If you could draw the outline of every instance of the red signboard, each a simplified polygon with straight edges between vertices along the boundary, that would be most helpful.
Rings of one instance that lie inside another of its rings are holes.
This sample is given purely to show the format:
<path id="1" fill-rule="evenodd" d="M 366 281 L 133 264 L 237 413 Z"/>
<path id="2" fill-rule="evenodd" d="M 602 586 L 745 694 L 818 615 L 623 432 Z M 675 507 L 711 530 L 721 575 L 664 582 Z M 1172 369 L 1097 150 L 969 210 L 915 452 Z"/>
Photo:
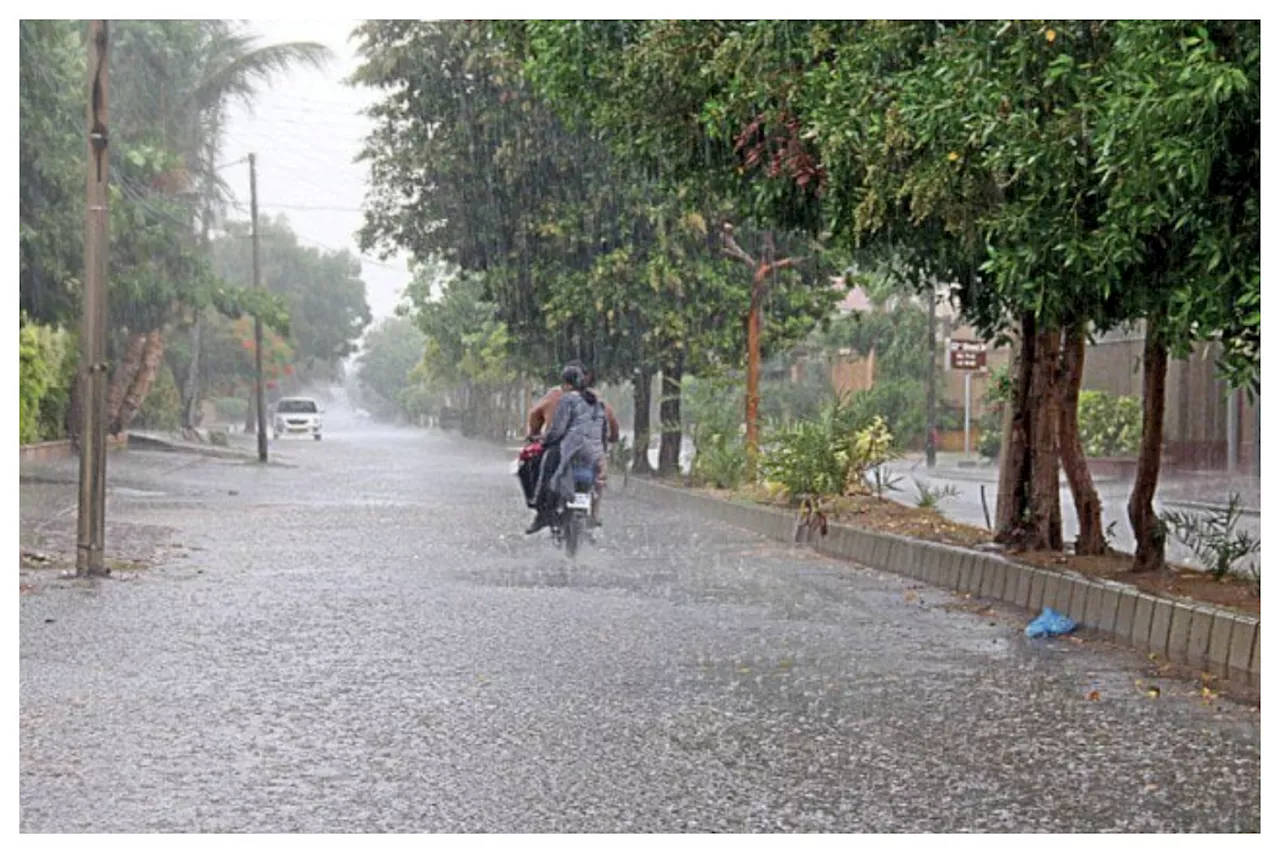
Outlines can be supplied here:
<path id="1" fill-rule="evenodd" d="M 951 369 L 965 371 L 975 371 L 985 369 L 986 365 L 986 346 L 984 342 L 979 341 L 951 339 L 949 343 L 949 361 Z"/>

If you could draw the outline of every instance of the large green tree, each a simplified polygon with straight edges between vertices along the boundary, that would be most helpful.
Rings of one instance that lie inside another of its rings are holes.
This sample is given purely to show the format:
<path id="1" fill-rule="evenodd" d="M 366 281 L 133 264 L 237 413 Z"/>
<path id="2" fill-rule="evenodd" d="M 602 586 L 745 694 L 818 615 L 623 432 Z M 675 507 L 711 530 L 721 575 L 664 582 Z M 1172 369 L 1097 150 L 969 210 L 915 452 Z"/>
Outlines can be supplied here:
<path id="1" fill-rule="evenodd" d="M 375 187 L 363 235 L 368 248 L 405 248 L 422 258 L 440 256 L 468 271 L 483 273 L 485 294 L 497 307 L 523 363 L 550 380 L 561 362 L 574 357 L 591 363 L 600 379 L 636 378 L 637 412 L 648 412 L 648 377 L 664 374 L 662 465 L 670 470 L 678 462 L 680 377 L 688 370 L 733 361 L 749 288 L 721 250 L 719 232 L 723 210 L 664 181 L 651 169 L 616 155 L 606 135 L 576 120 L 568 106 L 530 84 L 500 28 L 489 24 L 376 22 L 360 29 L 366 61 L 355 81 L 388 92 L 372 113 L 379 122 L 366 153 Z M 789 272 L 778 277 L 766 330 L 801 336 L 829 303 L 831 292 L 796 289 L 797 274 Z"/>
<path id="2" fill-rule="evenodd" d="M 1128 509 L 1136 540 L 1135 570 L 1155 570 L 1164 565 L 1164 530 L 1153 508 L 1163 442 L 1164 382 L 1169 357 L 1186 357 L 1195 341 L 1218 340 L 1225 346 L 1221 366 L 1231 383 L 1256 393 L 1260 375 L 1260 25 L 1255 21 L 1205 22 L 1128 21 L 1116 24 L 1116 58 L 1108 69 L 1098 124 L 1098 170 L 1104 202 L 1092 247 L 1094 261 L 1125 294 L 1134 314 L 1144 319 L 1146 340 L 1143 361 L 1144 414 L 1139 466 Z"/>
<path id="3" fill-rule="evenodd" d="M 335 377 L 342 361 L 355 352 L 356 344 L 372 320 L 359 260 L 346 250 L 332 251 L 301 245 L 284 216 L 259 218 L 260 281 L 265 295 L 278 301 L 288 319 L 286 332 L 295 358 L 294 368 L 300 381 L 330 381 Z M 211 243 L 214 271 L 221 283 L 253 295 L 252 243 L 247 222 L 228 222 L 224 233 Z M 184 360 L 174 372 L 183 375 L 189 368 L 189 361 Z"/>
<path id="4" fill-rule="evenodd" d="M 85 54 L 81 32 L 72 21 L 21 21 L 19 25 L 20 44 L 19 67 L 19 202 L 19 275 L 20 307 L 35 323 L 71 324 L 77 312 L 78 284 L 83 266 L 85 127 Z"/>
<path id="5" fill-rule="evenodd" d="M 356 375 L 362 391 L 373 392 L 385 414 L 409 414 L 407 402 L 416 382 L 409 374 L 421 363 L 427 339 L 411 317 L 397 316 L 384 319 L 369 329 L 362 342 L 361 351 L 356 363 Z"/>

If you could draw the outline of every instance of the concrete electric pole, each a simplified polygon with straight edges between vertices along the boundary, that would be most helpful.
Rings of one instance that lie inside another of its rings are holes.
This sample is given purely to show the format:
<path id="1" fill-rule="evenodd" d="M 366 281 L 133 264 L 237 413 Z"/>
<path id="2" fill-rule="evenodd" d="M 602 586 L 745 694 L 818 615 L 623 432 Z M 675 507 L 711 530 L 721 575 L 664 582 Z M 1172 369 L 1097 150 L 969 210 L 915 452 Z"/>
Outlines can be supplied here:
<path id="1" fill-rule="evenodd" d="M 268 459 L 268 452 L 264 386 L 263 377 L 263 330 L 261 317 L 255 314 L 254 321 L 256 400 L 257 416 L 257 441 L 259 462 L 265 463 Z M 251 153 L 249 156 L 251 203 L 253 283 L 255 289 L 261 288 L 260 273 L 260 249 L 256 173 L 256 155 Z"/>
<path id="2" fill-rule="evenodd" d="M 78 380 L 81 400 L 81 421 L 76 575 L 104 575 L 109 572 L 104 566 L 106 449 L 105 414 L 107 376 L 106 349 L 107 306 L 106 297 L 108 202 L 107 194 L 108 170 L 108 23 L 104 20 L 91 20 L 88 25 L 88 154 L 85 262 L 81 325 L 81 354 Z"/>

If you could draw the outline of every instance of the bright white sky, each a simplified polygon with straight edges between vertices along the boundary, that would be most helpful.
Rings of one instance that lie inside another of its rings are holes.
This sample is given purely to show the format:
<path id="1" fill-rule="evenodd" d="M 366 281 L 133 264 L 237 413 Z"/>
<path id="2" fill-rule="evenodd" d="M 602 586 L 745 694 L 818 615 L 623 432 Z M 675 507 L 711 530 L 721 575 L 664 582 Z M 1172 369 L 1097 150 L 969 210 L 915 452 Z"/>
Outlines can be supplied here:
<path id="1" fill-rule="evenodd" d="M 348 39 L 358 20 L 251 20 L 246 25 L 266 43 L 313 40 L 329 47 L 336 56 L 323 70 L 297 70 L 281 76 L 271 91 L 262 91 L 251 114 L 240 107 L 232 112 L 222 159 L 230 162 L 253 152 L 257 155 L 259 206 L 262 214 L 285 214 L 303 244 L 359 253 L 355 235 L 363 220 L 360 211 L 367 189 L 367 166 L 353 162 L 372 123 L 358 112 L 377 98 L 373 91 L 349 86 L 343 82 L 357 67 L 356 43 Z M 403 255 L 383 264 L 373 257 L 362 258 L 363 278 L 368 287 L 368 300 L 375 319 L 391 315 L 410 276 Z M 225 168 L 224 176 L 247 211 L 249 196 L 248 165 Z"/>

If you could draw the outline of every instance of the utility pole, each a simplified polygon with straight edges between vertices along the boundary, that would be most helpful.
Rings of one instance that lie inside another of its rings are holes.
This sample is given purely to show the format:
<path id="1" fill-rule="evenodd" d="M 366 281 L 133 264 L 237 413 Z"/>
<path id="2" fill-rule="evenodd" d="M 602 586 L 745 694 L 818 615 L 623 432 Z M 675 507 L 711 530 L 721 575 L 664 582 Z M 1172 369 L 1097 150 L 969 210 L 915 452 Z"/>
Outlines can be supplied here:
<path id="1" fill-rule="evenodd" d="M 264 464 L 268 459 L 265 400 L 262 359 L 263 337 L 262 321 L 260 315 L 255 314 L 254 321 L 255 351 L 255 367 L 258 459 Z M 251 203 L 253 283 L 255 290 L 261 288 L 260 275 L 260 251 L 256 173 L 256 154 L 249 154 Z"/>
<path id="2" fill-rule="evenodd" d="M 937 450 L 935 438 L 936 430 L 936 390 L 937 354 L 936 315 L 937 294 L 934 282 L 930 278 L 929 289 L 929 318 L 928 322 L 929 332 L 929 359 L 926 390 L 927 400 L 926 464 L 929 469 L 935 468 Z"/>
<path id="3" fill-rule="evenodd" d="M 95 576 L 109 574 L 104 565 L 106 456 L 105 413 L 107 375 L 106 352 L 106 295 L 108 202 L 107 198 L 108 162 L 107 100 L 108 92 L 108 23 L 104 20 L 91 20 L 88 25 L 88 149 L 85 268 L 81 324 L 81 352 L 79 376 L 81 415 L 77 552 L 77 576 Z"/>

